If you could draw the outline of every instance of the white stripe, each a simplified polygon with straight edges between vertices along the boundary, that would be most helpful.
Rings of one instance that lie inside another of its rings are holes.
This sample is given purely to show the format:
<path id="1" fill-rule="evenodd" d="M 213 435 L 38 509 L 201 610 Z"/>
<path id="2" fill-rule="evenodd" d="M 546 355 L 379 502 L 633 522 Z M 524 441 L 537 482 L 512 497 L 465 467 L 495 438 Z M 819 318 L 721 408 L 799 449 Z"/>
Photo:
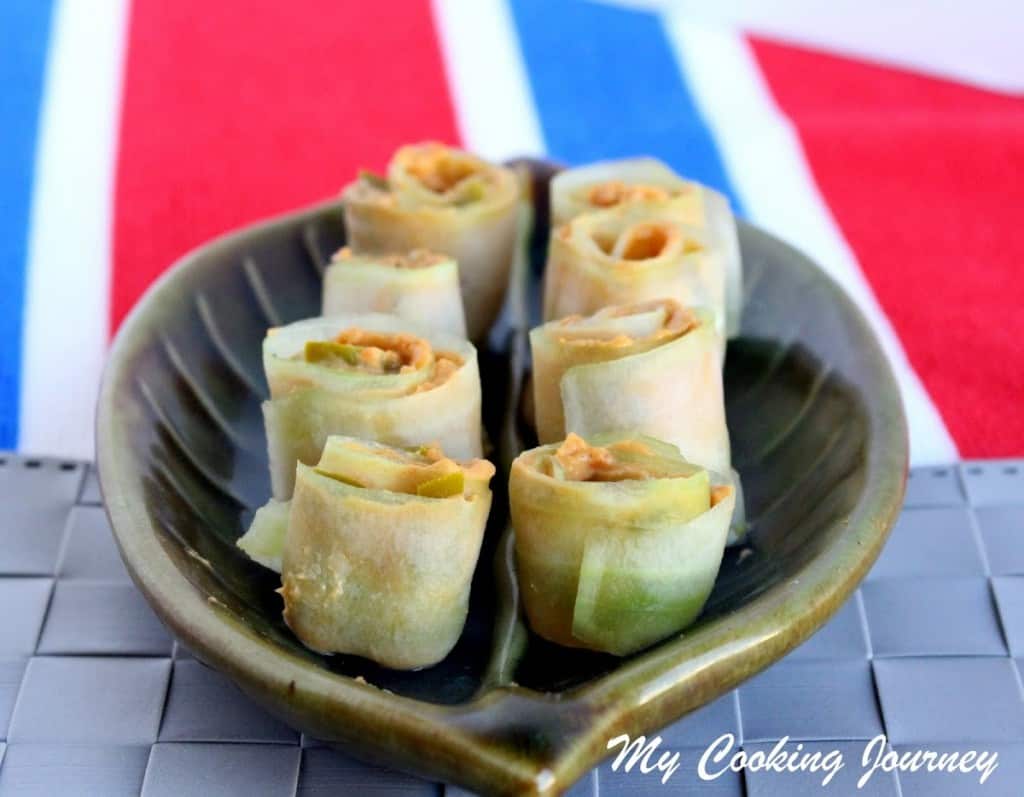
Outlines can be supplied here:
<path id="1" fill-rule="evenodd" d="M 433 9 L 462 138 L 467 147 L 488 159 L 501 160 L 517 156 L 539 156 L 545 152 L 543 138 L 511 15 L 505 0 L 433 0 Z"/>
<path id="2" fill-rule="evenodd" d="M 702 0 L 604 0 L 607 4 L 647 10 L 672 9 L 702 23 L 726 25 L 798 45 L 820 49 L 831 54 L 859 58 L 1010 94 L 1024 92 L 1024 73 L 1020 60 L 1020 43 L 1024 37 L 1024 13 L 1019 0 L 973 0 L 969 2 L 937 2 L 933 0 L 903 0 L 867 5 L 861 0 L 772 0 L 717 0 L 713 4 Z"/>
<path id="3" fill-rule="evenodd" d="M 21 394 L 20 450 L 36 454 L 92 459 L 95 402 L 107 341 L 112 208 L 127 0 L 61 0 L 55 10 L 42 113 L 30 234 Z"/>
<path id="4" fill-rule="evenodd" d="M 841 284 L 870 320 L 892 364 L 904 399 L 910 432 L 911 458 L 914 464 L 948 463 L 957 460 L 957 449 L 934 403 L 907 359 L 906 353 L 868 284 L 850 248 L 822 198 L 807 165 L 799 140 L 792 126 L 774 102 L 746 41 L 734 31 L 696 25 L 679 13 L 668 12 L 664 22 L 699 108 L 714 132 L 715 139 L 736 190 L 755 223 L 807 253 Z"/>

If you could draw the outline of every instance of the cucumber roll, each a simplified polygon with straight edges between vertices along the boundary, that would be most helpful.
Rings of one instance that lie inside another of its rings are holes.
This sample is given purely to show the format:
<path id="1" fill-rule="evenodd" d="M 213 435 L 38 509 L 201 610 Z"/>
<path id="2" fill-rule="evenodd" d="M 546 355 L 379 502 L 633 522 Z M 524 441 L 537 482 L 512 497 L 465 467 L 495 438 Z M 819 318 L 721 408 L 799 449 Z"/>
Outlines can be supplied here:
<path id="1" fill-rule="evenodd" d="M 294 497 L 288 502 L 272 501 L 259 512 L 251 530 L 238 543 L 252 557 L 280 562 L 285 622 L 305 645 L 319 652 L 357 654 L 394 669 L 417 669 L 441 661 L 457 642 L 466 619 L 471 584 L 491 503 L 490 481 L 495 467 L 485 460 L 455 461 L 436 445 L 407 450 L 346 437 L 331 436 L 316 466 L 298 465 Z M 277 540 L 277 550 L 268 541 Z"/>
<path id="2" fill-rule="evenodd" d="M 719 339 L 706 312 L 689 310 L 670 298 L 608 307 L 590 316 L 571 316 L 534 328 L 530 334 L 533 364 L 534 401 L 538 440 L 548 444 L 573 433 L 586 437 L 624 429 L 634 430 L 677 446 L 687 460 L 723 474 L 730 470 L 730 445 L 724 405 Z"/>
<path id="3" fill-rule="evenodd" d="M 561 226 L 582 213 L 638 202 L 650 205 L 669 205 L 683 223 L 702 229 L 708 236 L 712 246 L 719 254 L 724 265 L 726 286 L 725 293 L 726 333 L 731 338 L 739 332 L 742 297 L 742 266 L 735 219 L 725 195 L 695 181 L 684 179 L 662 162 L 651 158 L 634 158 L 600 162 L 559 172 L 551 181 L 552 227 Z"/>
<path id="4" fill-rule="evenodd" d="M 364 173 L 343 191 L 342 197 L 348 241 L 354 251 L 384 254 L 422 248 L 452 256 L 459 264 L 459 277 L 469 337 L 478 341 L 485 336 L 501 308 L 515 250 L 520 184 L 518 176 L 511 170 L 490 163 L 468 153 L 437 143 L 425 143 L 399 148 L 388 165 L 386 177 Z"/>
<path id="5" fill-rule="evenodd" d="M 571 434 L 562 442 L 526 451 L 512 463 L 509 488 L 519 584 L 529 624 L 535 632 L 554 643 L 624 655 L 637 651 L 684 629 L 699 616 L 718 574 L 735 503 L 735 487 L 719 483 L 707 470 L 686 462 L 673 445 L 639 435 L 620 434 L 594 437 L 590 442 Z"/>
<path id="6" fill-rule="evenodd" d="M 345 313 L 376 312 L 389 314 L 462 337 L 467 336 L 456 261 L 450 257 L 418 248 L 401 254 L 356 254 L 347 246 L 334 255 L 324 275 L 322 314 L 326 316 Z"/>
<path id="7" fill-rule="evenodd" d="M 475 348 L 462 338 L 381 313 L 309 319 L 269 331 L 263 345 L 263 361 L 271 396 L 263 405 L 274 498 L 285 499 L 291 495 L 297 461 L 311 466 L 317 462 L 329 435 L 342 434 L 400 446 L 437 443 L 453 457 L 467 459 L 481 456 L 481 388 Z"/>

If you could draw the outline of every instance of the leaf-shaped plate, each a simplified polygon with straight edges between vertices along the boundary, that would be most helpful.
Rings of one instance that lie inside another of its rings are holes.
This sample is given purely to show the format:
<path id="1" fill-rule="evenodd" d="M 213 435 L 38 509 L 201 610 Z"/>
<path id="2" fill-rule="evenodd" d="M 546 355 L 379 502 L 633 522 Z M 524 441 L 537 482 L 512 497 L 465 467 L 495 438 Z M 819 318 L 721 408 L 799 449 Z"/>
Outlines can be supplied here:
<path id="1" fill-rule="evenodd" d="M 559 794 L 607 754 L 607 740 L 621 733 L 649 733 L 713 699 L 776 660 L 809 636 L 840 606 L 875 560 L 902 501 L 907 460 L 905 421 L 892 373 L 864 318 L 835 284 L 802 254 L 750 226 L 740 225 L 746 290 L 742 337 L 730 343 L 726 369 L 726 392 L 735 463 L 741 473 L 754 531 L 749 549 L 729 552 L 702 620 L 682 634 L 626 659 L 558 648 L 530 634 L 519 620 L 510 554 L 504 475 L 496 476 L 494 507 L 474 586 L 469 621 L 455 650 L 438 666 L 410 674 L 387 670 L 354 656 L 322 657 L 303 648 L 283 625 L 276 576 L 249 561 L 233 544 L 269 491 L 260 404 L 266 390 L 259 357 L 265 328 L 317 314 L 325 258 L 345 241 L 339 208 L 331 201 L 227 235 L 186 256 L 152 287 L 123 325 L 111 352 L 99 403 L 97 436 L 101 485 L 115 535 L 133 578 L 164 622 L 201 660 L 231 677 L 252 698 L 295 727 L 370 760 L 489 793 Z M 481 352 L 486 421 L 500 464 L 507 463 L 521 443 L 518 403 L 526 362 L 524 337 L 540 274 L 535 262 L 526 283 L 513 290 L 497 346 Z M 534 251 L 543 251 L 547 167 L 533 163 L 539 209 Z"/>

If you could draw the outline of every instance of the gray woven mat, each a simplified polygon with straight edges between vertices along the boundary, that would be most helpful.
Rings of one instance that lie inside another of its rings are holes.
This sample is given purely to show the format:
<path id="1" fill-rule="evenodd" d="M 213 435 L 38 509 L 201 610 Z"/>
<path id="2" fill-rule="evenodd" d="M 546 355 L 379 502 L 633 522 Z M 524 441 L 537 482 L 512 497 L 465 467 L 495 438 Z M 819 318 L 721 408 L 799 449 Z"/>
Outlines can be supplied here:
<path id="1" fill-rule="evenodd" d="M 730 694 L 665 730 L 661 749 L 680 753 L 680 767 L 663 787 L 660 773 L 614 771 L 607 761 L 574 789 L 572 794 L 824 795 L 1024 795 L 1024 463 L 988 462 L 913 471 L 904 512 L 877 566 L 856 594 L 825 629 L 784 660 Z M 226 680 L 197 663 L 176 646 L 133 587 L 117 555 L 102 508 L 94 473 L 84 465 L 0 454 L 0 795 L 185 795 L 440 794 L 445 787 L 356 762 L 301 736 L 257 709 Z M 746 753 L 769 752 L 783 735 L 790 737 L 786 752 L 841 751 L 846 765 L 825 788 L 821 773 L 729 772 L 709 782 L 699 779 L 697 765 L 710 743 L 728 731 Z M 999 766 L 983 786 L 976 774 L 876 772 L 861 791 L 856 789 L 865 744 L 883 732 L 897 754 L 916 750 L 997 752 Z"/>

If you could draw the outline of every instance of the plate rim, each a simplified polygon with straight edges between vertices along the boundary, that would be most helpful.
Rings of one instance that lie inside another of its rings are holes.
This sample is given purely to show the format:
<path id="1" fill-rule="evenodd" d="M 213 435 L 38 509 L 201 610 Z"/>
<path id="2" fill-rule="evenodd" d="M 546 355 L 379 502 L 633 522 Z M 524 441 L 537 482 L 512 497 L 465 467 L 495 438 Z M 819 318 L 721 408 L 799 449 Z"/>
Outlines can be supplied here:
<path id="1" fill-rule="evenodd" d="M 121 555 L 135 583 L 159 617 L 201 660 L 230 677 L 244 692 L 292 725 L 327 733 L 356 755 L 410 771 L 494 792 L 558 794 L 607 755 L 606 741 L 621 733 L 650 732 L 719 696 L 782 657 L 820 627 L 854 591 L 878 555 L 903 503 L 908 463 L 907 423 L 892 368 L 865 316 L 830 275 L 790 245 L 738 219 L 742 234 L 782 248 L 795 267 L 820 280 L 862 333 L 859 355 L 884 390 L 865 402 L 868 415 L 864 489 L 849 517 L 847 531 L 831 546 L 802 565 L 797 578 L 774 586 L 737 611 L 711 620 L 698 635 L 653 650 L 593 682 L 554 697 L 515 686 L 501 686 L 461 704 L 444 706 L 389 693 L 326 669 L 281 648 L 267 656 L 267 641 L 199 593 L 174 562 L 145 511 L 145 501 L 124 451 L 128 424 L 120 419 L 119 389 L 130 383 L 132 355 L 145 345 L 161 300 L 182 288 L 193 264 L 213 248 L 232 247 L 276 227 L 302 227 L 338 210 L 334 198 L 226 233 L 180 257 L 145 293 L 122 323 L 109 352 L 97 404 L 96 441 L 98 473 L 106 511 Z M 501 729 L 499 701 L 545 719 L 562 744 L 532 755 L 493 738 Z M 341 739 L 334 733 L 341 720 L 348 720 L 353 735 Z M 380 743 L 367 742 L 367 735 L 378 735 Z"/>

